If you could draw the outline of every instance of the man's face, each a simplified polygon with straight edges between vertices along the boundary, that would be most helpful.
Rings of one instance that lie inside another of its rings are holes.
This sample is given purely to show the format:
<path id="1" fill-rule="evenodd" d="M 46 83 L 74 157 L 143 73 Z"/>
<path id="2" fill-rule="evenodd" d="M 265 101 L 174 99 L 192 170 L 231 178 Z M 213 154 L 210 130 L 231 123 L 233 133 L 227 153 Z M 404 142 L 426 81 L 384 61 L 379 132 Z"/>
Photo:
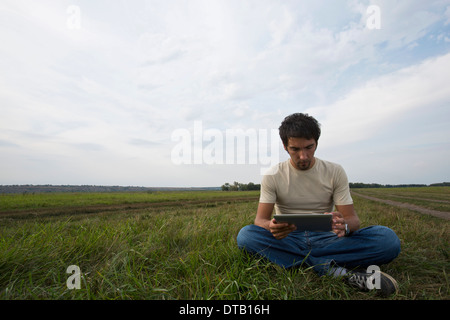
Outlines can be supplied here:
<path id="1" fill-rule="evenodd" d="M 294 167 L 299 170 L 307 170 L 313 166 L 315 162 L 314 154 L 317 147 L 316 141 L 314 139 L 296 138 L 289 138 L 287 146 L 285 146 L 286 151 L 288 152 L 291 158 L 291 162 Z"/>

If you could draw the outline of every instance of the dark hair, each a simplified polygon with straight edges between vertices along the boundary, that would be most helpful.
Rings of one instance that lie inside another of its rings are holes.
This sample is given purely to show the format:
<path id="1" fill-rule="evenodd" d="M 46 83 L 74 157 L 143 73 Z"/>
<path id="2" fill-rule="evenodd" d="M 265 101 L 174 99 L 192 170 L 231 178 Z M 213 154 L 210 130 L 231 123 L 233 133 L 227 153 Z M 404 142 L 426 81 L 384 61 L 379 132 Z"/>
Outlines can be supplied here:
<path id="1" fill-rule="evenodd" d="M 313 139 L 315 140 L 317 145 L 321 132 L 320 125 L 316 119 L 312 117 L 307 114 L 299 113 L 295 113 L 286 117 L 279 128 L 279 134 L 284 146 L 288 146 L 288 139 L 292 137 L 298 138 Z"/>

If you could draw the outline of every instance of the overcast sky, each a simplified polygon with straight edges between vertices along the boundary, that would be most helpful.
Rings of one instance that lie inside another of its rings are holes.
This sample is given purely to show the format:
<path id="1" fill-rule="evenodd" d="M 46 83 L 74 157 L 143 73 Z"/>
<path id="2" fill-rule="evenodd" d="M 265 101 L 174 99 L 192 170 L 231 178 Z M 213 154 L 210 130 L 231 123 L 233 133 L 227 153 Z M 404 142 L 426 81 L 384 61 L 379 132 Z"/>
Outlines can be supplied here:
<path id="1" fill-rule="evenodd" d="M 226 182 L 259 183 L 269 154 L 270 165 L 289 158 L 278 139 L 270 139 L 286 115 L 302 111 L 316 117 L 323 127 L 316 154 L 318 158 L 339 163 L 344 167 L 351 182 L 391 184 L 450 182 L 450 0 L 390 0 L 371 1 L 179 0 L 148 1 L 104 0 L 39 1 L 2 0 L 0 6 L 0 184 L 82 184 L 180 187 L 219 186 Z M 225 134 L 242 130 L 248 136 L 248 145 L 241 147 Z M 225 158 L 234 150 L 237 154 L 235 158 Z"/>

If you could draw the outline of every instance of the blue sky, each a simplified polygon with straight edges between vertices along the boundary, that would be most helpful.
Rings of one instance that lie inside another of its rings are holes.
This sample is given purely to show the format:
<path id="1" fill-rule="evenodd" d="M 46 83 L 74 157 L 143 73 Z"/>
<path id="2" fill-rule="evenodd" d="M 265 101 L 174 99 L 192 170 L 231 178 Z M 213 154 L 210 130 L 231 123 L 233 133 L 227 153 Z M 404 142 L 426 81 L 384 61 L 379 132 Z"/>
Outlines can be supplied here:
<path id="1" fill-rule="evenodd" d="M 105 0 L 38 1 L 4 0 L 0 2 L 0 184 L 80 184 L 152 186 L 219 186 L 226 182 L 260 182 L 262 160 L 251 161 L 251 147 L 236 148 L 236 153 L 246 153 L 246 162 L 209 162 L 203 158 L 190 164 L 174 161 L 174 150 L 182 145 L 175 133 L 184 131 L 192 147 L 189 151 L 193 157 L 197 149 L 226 153 L 226 140 L 219 151 L 218 137 L 226 139 L 226 131 L 239 130 L 253 132 L 277 130 L 285 116 L 295 112 L 305 112 L 317 118 L 323 126 L 316 157 L 339 163 L 345 168 L 350 181 L 388 184 L 450 182 L 450 85 L 450 1 L 405 0 L 401 1 L 288 1 L 202 0 L 145 1 Z M 268 145 L 258 140 L 258 148 L 277 149 L 276 161 L 288 159 L 279 141 L 266 141 Z M 195 136 L 195 123 L 202 125 L 202 134 Z M 371 5 L 377 7 L 379 16 L 367 10 Z M 207 140 L 207 132 L 216 133 L 215 140 Z M 368 22 L 378 21 L 380 28 Z"/>

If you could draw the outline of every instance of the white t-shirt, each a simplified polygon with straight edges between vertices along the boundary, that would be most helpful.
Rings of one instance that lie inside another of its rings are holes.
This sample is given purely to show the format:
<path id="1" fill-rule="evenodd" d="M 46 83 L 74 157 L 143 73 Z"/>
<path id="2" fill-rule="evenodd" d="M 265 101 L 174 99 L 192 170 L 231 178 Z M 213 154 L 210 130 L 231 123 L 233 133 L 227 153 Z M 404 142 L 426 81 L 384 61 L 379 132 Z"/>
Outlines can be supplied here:
<path id="1" fill-rule="evenodd" d="M 315 158 L 315 162 L 312 168 L 305 170 L 299 170 L 294 167 L 289 160 L 278 164 L 270 170 L 272 174 L 263 175 L 261 186 L 260 203 L 274 203 L 276 214 L 287 213 L 317 213 L 332 212 L 334 205 L 348 205 L 353 203 L 350 193 L 349 185 L 347 176 L 344 170 L 340 165 L 330 162 Z"/>

